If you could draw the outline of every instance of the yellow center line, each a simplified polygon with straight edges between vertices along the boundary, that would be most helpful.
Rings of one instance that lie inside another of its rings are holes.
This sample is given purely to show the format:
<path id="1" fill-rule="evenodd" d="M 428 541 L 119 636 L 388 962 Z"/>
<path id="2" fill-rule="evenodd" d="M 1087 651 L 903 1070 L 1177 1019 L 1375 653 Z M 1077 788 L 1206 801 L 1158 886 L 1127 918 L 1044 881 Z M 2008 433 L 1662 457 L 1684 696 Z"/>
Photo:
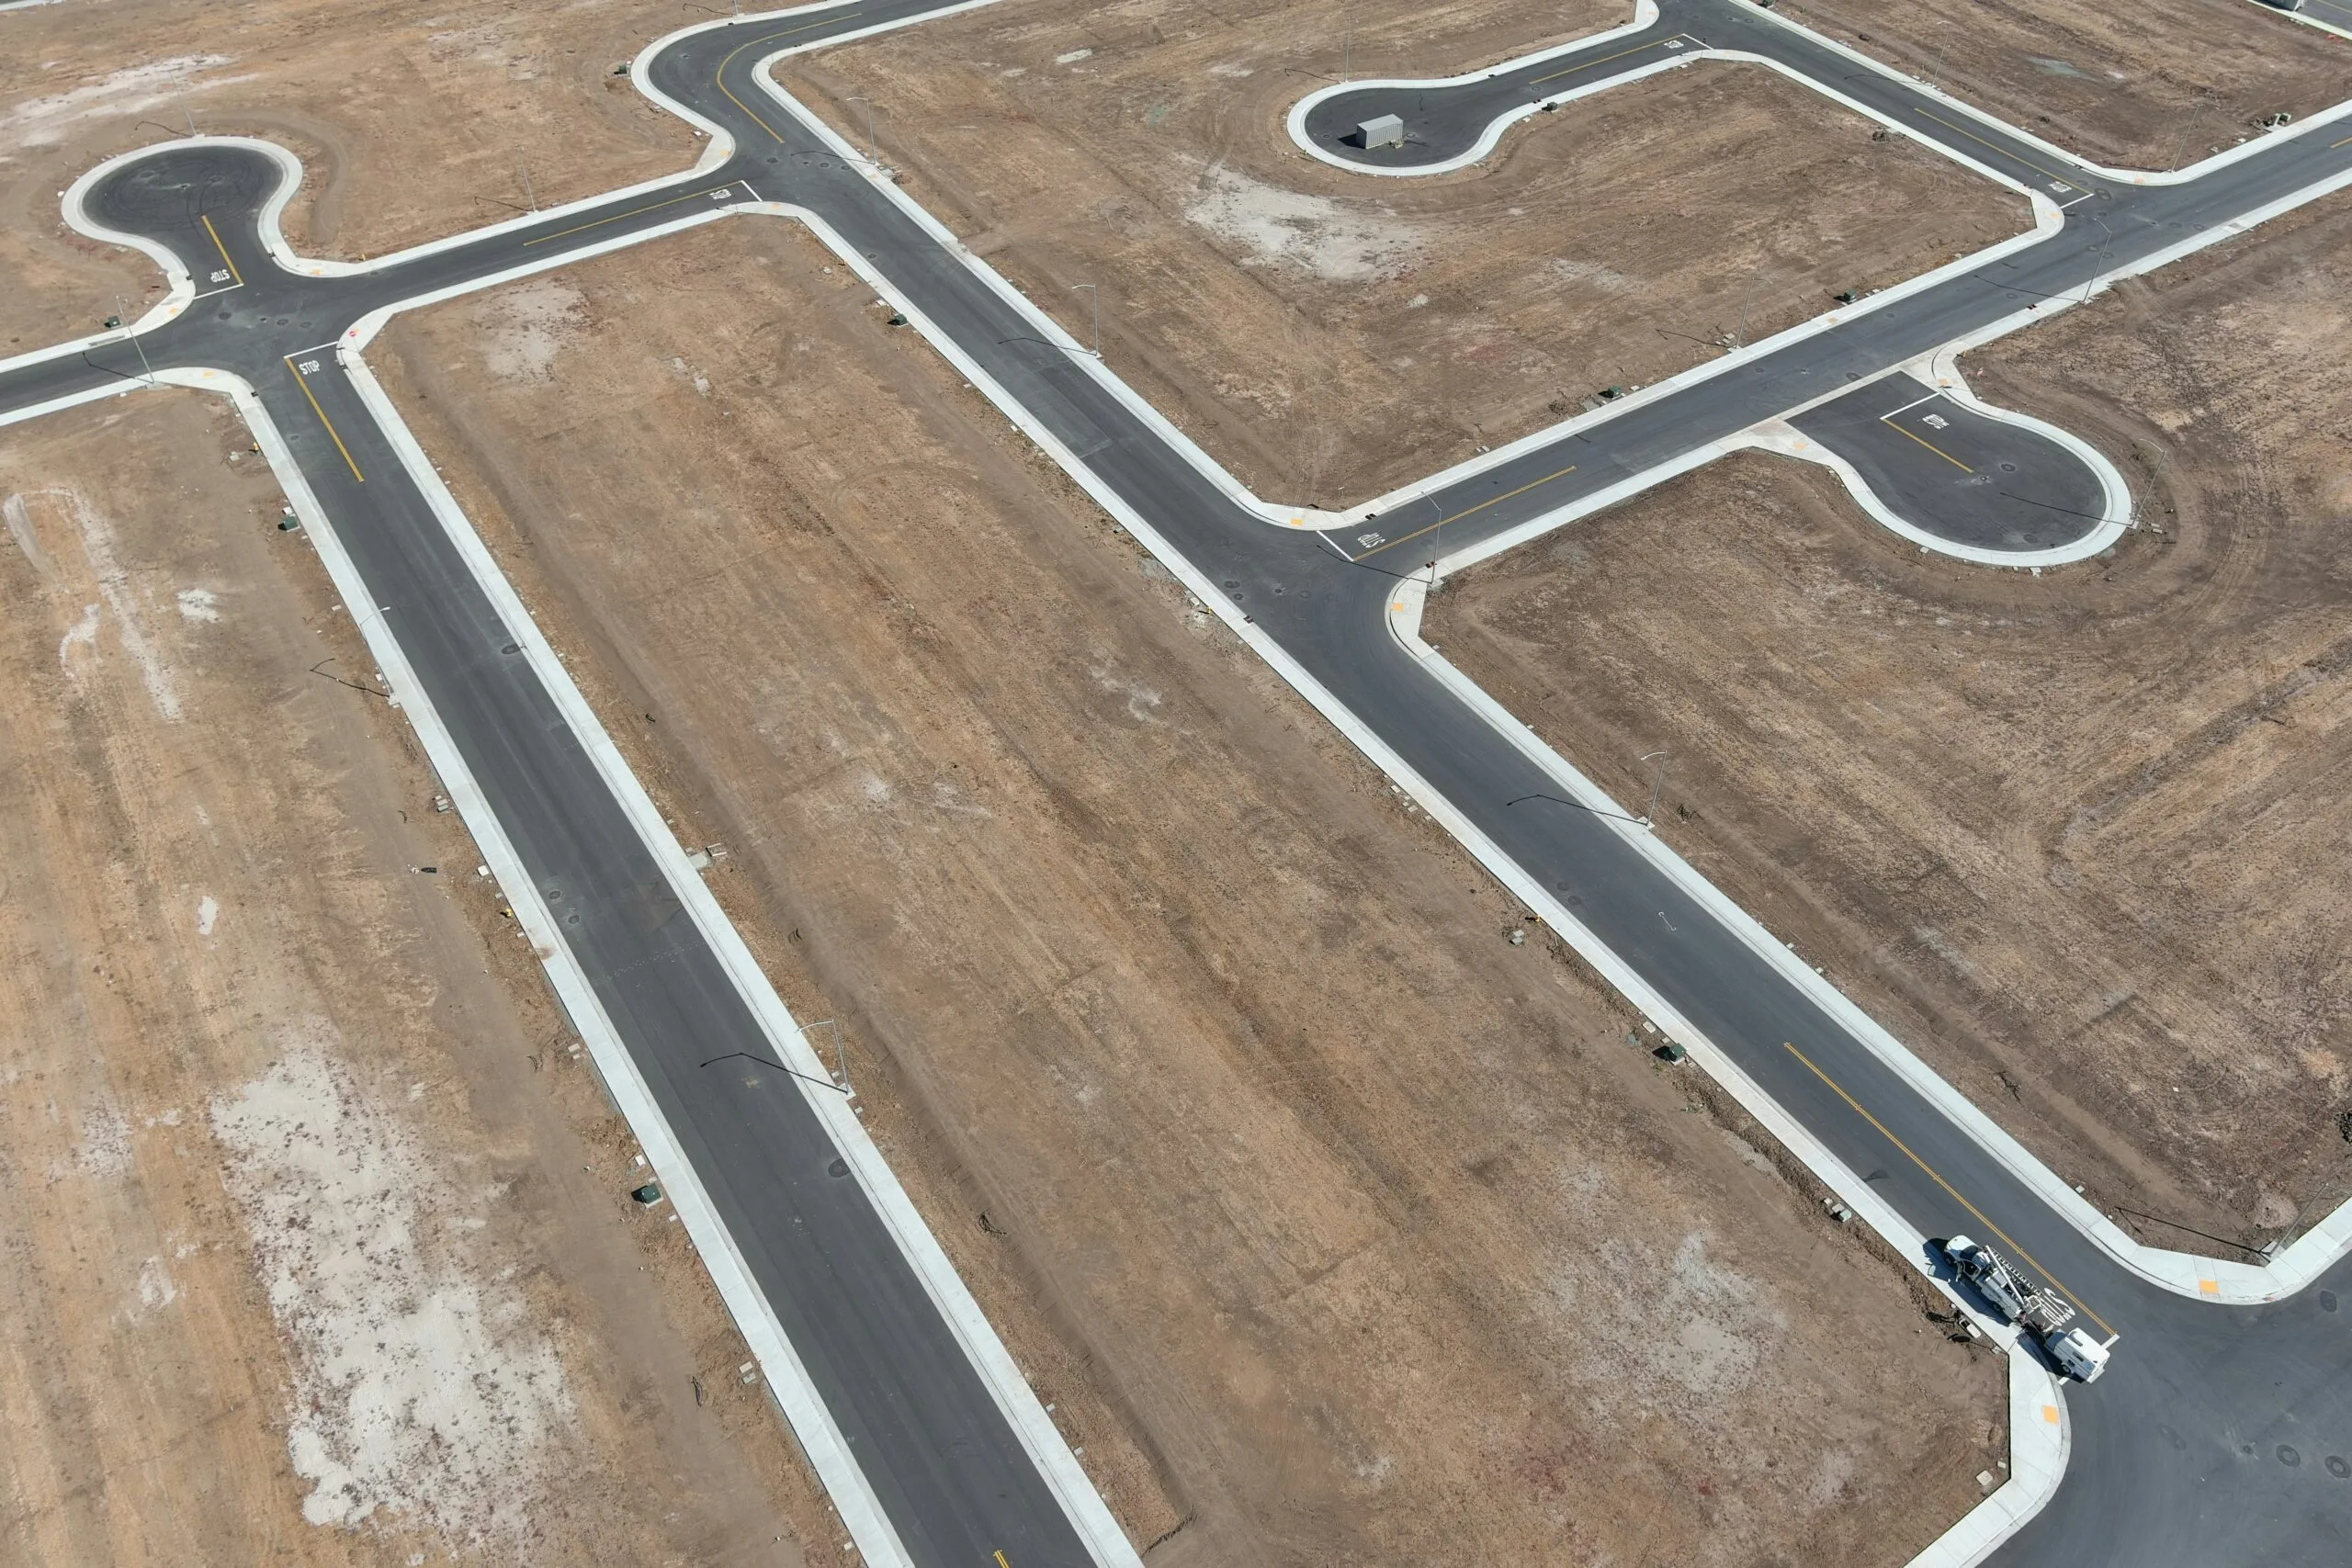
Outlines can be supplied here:
<path id="1" fill-rule="evenodd" d="M 680 202 L 713 196 L 734 188 L 735 181 L 729 184 L 665 199 L 619 214 L 594 220 L 525 242 L 526 248 L 594 228 L 623 220 Z"/>
<path id="2" fill-rule="evenodd" d="M 1351 559 L 1361 560 L 1382 551 L 1410 541 L 1458 519 L 1467 516 L 1574 471 L 1576 464 L 1563 468 L 1449 515 L 1398 539 L 1385 542 Z"/>
<path id="3" fill-rule="evenodd" d="M 1526 85 L 1532 86 L 1581 72 L 1609 62 L 1649 50 L 1663 48 L 1669 40 L 1657 40 L 1571 66 L 1542 77 L 1532 79 Z"/>
<path id="4" fill-rule="evenodd" d="M 1001 1549 L 998 1549 L 992 1553 L 998 1568 L 1011 1568 L 1004 1552 Z"/>
<path id="5" fill-rule="evenodd" d="M 2086 188 L 2072 177 L 2055 173 L 2024 158 L 1999 144 L 1983 138 L 1951 121 L 1922 108 L 1917 112 L 1961 135 L 2049 178 L 2058 182 L 2066 188 L 2078 189 Z"/>
<path id="6" fill-rule="evenodd" d="M 1784 1041 L 1784 1048 L 1949 1194 L 2012 1252 L 2046 1279 L 2111 1337 L 2110 1342 L 2119 1337 L 2117 1331 L 1972 1203 L 1793 1044 Z"/>
<path id="7" fill-rule="evenodd" d="M 829 27 L 857 14 L 849 10 L 818 22 L 763 35 L 738 47 L 722 59 L 714 75 L 714 82 L 729 101 L 780 143 L 784 139 L 753 110 L 729 89 L 723 80 L 724 70 L 740 55 L 752 47 L 780 38 Z"/>
<path id="8" fill-rule="evenodd" d="M 2331 144 L 2330 150 L 2334 150 L 2352 143 L 2352 137 L 2348 137 Z"/>
<path id="9" fill-rule="evenodd" d="M 350 468 L 356 481 L 364 483 L 364 479 L 355 461 L 312 392 L 309 389 L 305 376 L 296 366 L 291 356 L 287 356 L 284 361 L 290 373 L 294 375 L 322 423 Z"/>
<path id="10" fill-rule="evenodd" d="M 1909 437 L 1966 472 L 1973 473 L 1973 468 L 1925 438 L 1894 423 L 1892 416 L 1882 416 L 1882 422 L 1893 429 Z"/>
<path id="11" fill-rule="evenodd" d="M 200 214 L 200 219 L 213 241 L 235 285 L 242 287 L 242 277 L 212 224 L 209 215 Z"/>

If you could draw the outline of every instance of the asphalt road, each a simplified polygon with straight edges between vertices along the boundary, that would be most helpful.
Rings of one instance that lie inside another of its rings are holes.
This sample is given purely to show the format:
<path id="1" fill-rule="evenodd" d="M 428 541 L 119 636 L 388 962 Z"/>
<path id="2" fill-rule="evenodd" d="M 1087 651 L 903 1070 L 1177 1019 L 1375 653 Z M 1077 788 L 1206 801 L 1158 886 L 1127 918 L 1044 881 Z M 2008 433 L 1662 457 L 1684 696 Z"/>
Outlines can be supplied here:
<path id="1" fill-rule="evenodd" d="M 1905 373 L 1874 381 L 1806 412 L 1790 422 L 1797 431 L 1849 460 L 1880 501 L 1915 527 L 1954 544 L 2006 552 L 2039 551 L 2074 544 L 2111 518 L 2100 478 L 2077 454 L 2036 430 L 1989 417 Z"/>
<path id="2" fill-rule="evenodd" d="M 2025 306 L 2081 289 L 2092 276 L 2352 165 L 2352 153 L 2321 134 L 2279 138 L 2228 169 L 2177 187 L 2113 187 L 2070 164 L 2040 170 L 2072 206 L 2064 230 L 2041 243 L 1525 452 L 1335 540 L 1273 527 L 1248 514 L 752 82 L 751 67 L 771 50 L 931 7 L 871 4 L 821 18 L 760 18 L 679 40 L 652 67 L 656 83 L 735 134 L 737 156 L 717 172 L 351 278 L 291 278 L 262 256 L 251 219 L 277 173 L 250 154 L 169 147 L 118 174 L 94 195 L 102 219 L 172 244 L 200 280 L 225 270 L 232 280 L 141 344 L 151 364 L 235 369 L 258 388 L 540 886 L 560 890 L 567 933 L 919 1562 L 1077 1563 L 1084 1552 L 876 1220 L 795 1094 L 744 1061 L 700 1065 L 757 1043 L 756 1031 L 539 688 L 328 354 L 304 354 L 377 306 L 668 221 L 683 204 L 786 198 L 814 209 L 1272 637 L 1926 1235 L 1990 1234 L 2121 1338 L 2107 1378 L 2071 1395 L 2075 1458 L 2057 1501 L 2001 1554 L 2004 1562 L 2170 1565 L 2342 1563 L 2352 1511 L 2352 1314 L 2327 1305 L 2352 1292 L 2352 1260 L 2298 1299 L 2255 1310 L 2206 1308 L 2144 1283 L 2115 1262 L 1591 813 L 1559 801 L 1551 782 L 1400 649 L 1383 615 L 1396 576 L 1765 419 L 1803 409 Z M 1900 116 L 1950 113 L 1720 3 L 1673 0 L 1659 28 L 1754 49 L 1742 28 Z M 0 412 L 141 373 L 133 347 L 120 343 L 0 375 Z M 1974 156 L 2049 164 L 2050 155 L 1987 131 Z"/>

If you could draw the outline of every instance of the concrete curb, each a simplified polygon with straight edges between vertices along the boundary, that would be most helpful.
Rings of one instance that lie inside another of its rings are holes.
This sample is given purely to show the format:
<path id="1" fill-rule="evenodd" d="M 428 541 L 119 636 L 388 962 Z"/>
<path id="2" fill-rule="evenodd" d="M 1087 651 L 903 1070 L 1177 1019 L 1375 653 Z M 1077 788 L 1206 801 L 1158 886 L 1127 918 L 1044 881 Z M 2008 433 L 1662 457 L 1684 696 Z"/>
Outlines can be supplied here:
<path id="1" fill-rule="evenodd" d="M 635 1135 L 768 1382 L 768 1389 L 867 1562 L 915 1568 L 800 1361 L 574 955 L 561 939 L 560 927 L 393 637 L 390 635 L 325 512 L 257 395 L 242 378 L 219 370 L 166 370 L 152 384 L 220 392 L 231 397 L 277 479 L 389 687 L 506 898 L 617 1107 Z M 616 788 L 673 887 L 700 923 L 710 897 L 649 800 L 623 768 L 630 791 Z M 510 588 L 492 597 L 542 681 L 566 710 L 585 705 Z M 778 1004 L 774 1016 L 754 1006 L 773 1049 L 799 1072 L 829 1079 L 831 1074 Z M 823 1104 L 804 1081 L 801 1088 L 831 1132 L 844 1119 L 865 1156 L 878 1160 L 852 1113 L 840 1104 Z M 602 773 L 617 756 L 601 728 L 583 728 L 566 713 Z M 395 424 L 405 466 L 432 470 L 403 425 Z M 354 361 L 354 380 L 372 409 L 385 399 L 363 367 Z M 733 953 L 714 942 L 738 981 L 750 956 L 736 937 Z M 846 1135 L 834 1135 L 865 1185 L 870 1176 Z M 24 411 L 3 423 L 96 398 L 85 396 Z M 424 491 L 438 513 L 448 496 L 435 476 Z M 475 546 L 468 556 L 486 555 L 460 515 L 458 525 Z"/>
<path id="2" fill-rule="evenodd" d="M 2023 415 L 2012 415 L 2004 422 L 2037 427 L 2079 455 L 2089 452 L 2086 461 L 2102 480 L 2107 515 L 2088 535 L 2072 544 L 2036 551 L 2004 552 L 1951 542 L 1922 529 L 1888 506 L 1848 459 L 1780 419 L 1764 422 L 1720 445 L 1728 449 L 1747 448 L 1814 463 L 1830 468 L 1868 516 L 1925 551 L 1988 566 L 2033 570 L 2090 558 L 2107 551 L 2127 530 L 2129 523 L 2114 521 L 2112 515 L 2120 508 L 2129 518 L 2131 500 L 2119 474 L 2103 456 L 2054 428 Z M 1963 396 L 1965 384 L 1955 382 L 1951 400 L 1994 418 L 2008 413 Z"/>
<path id="3" fill-rule="evenodd" d="M 915 1568 L 714 1206 L 546 903 L 406 660 L 404 651 L 379 616 L 328 516 L 258 399 L 241 378 L 233 396 L 348 608 L 379 666 L 525 932 L 612 1097 L 639 1142 L 768 1382 L 770 1392 L 867 1562 Z M 605 776 L 617 754 L 592 715 L 582 728 L 576 712 L 586 705 L 536 626 L 508 589 L 493 595 L 502 618 Z M 701 922 L 699 904 L 712 901 L 649 799 L 623 768 L 629 789 L 616 789 L 673 888 Z M 797 1071 L 831 1077 L 796 1029 L 781 1035 L 763 1013 L 770 1043 Z M 360 366 L 352 377 L 372 407 L 387 400 Z M 435 475 L 424 491 L 437 513 L 451 501 Z M 459 516 L 469 558 L 486 553 Z"/>
<path id="4" fill-rule="evenodd" d="M 1575 39 L 1553 48 L 1510 58 L 1484 69 L 1441 78 L 1400 78 L 1371 77 L 1337 82 L 1310 92 L 1295 103 L 1286 118 L 1284 126 L 1293 141 L 1312 158 L 1354 174 L 1393 177 L 1408 177 L 1449 172 L 1480 162 L 1493 147 L 1508 126 L 1538 111 L 1540 105 L 1565 102 L 1682 62 L 1675 58 L 1616 75 L 1587 87 L 1528 104 L 1491 123 L 1471 151 L 1443 163 L 1403 168 L 1364 164 L 1334 156 L 1313 142 L 1305 132 L 1305 119 L 1315 107 L 1333 96 L 1371 88 L 1427 89 L 1451 87 L 1527 68 L 1647 30 L 1657 24 L 1660 14 L 1656 0 L 1636 0 L 1632 22 Z"/>
<path id="5" fill-rule="evenodd" d="M 2043 242 L 2063 228 L 2063 214 L 2048 198 L 2003 176 L 1994 175 L 1995 181 L 2017 188 L 2035 205 L 2037 226 L 1996 244 L 1961 257 L 1848 305 L 1809 319 L 1757 342 L 1688 368 L 1598 408 L 1526 434 L 1505 445 L 1328 516 L 1321 527 L 1329 530 L 1358 525 L 1375 513 L 1385 513 L 1573 435 L 1581 434 L 1675 392 L 1719 377 L 1795 344 Z M 1813 401 L 1824 401 L 1893 373 L 1900 367 L 1892 367 L 1863 381 L 1841 384 Z"/>
<path id="6" fill-rule="evenodd" d="M 1346 514 L 1266 501 L 1246 488 L 1188 435 L 1145 400 L 1011 282 L 974 254 L 933 216 L 901 189 L 863 152 L 834 131 L 831 125 L 774 81 L 770 72 L 776 61 L 831 46 L 841 39 L 827 39 L 781 50 L 759 62 L 757 78 L 763 89 L 848 165 L 864 171 L 876 189 L 1002 301 L 1021 314 L 1042 338 L 1063 351 L 1104 390 L 1219 490 L 1235 506 L 1278 526 L 1320 530 L 1343 525 Z M 992 397 L 1014 422 L 1028 429 L 1026 411 Z M 944 338 L 927 333 L 944 351 Z M 977 0 L 965 10 L 997 0 Z"/>
<path id="7" fill-rule="evenodd" d="M 1974 120 L 2075 167 L 2116 184 L 2163 185 L 2184 183 L 2261 151 L 2272 138 L 2294 135 L 2352 114 L 2352 101 L 2335 106 L 2291 128 L 2282 128 L 2249 139 L 2196 164 L 2169 171 L 2137 171 L 2114 168 L 2087 160 L 2022 128 L 2004 122 L 1989 113 L 1928 83 L 1766 7 L 1752 6 L 1759 18 L 1805 38 L 1887 79 L 1898 82 Z"/>
<path id="8" fill-rule="evenodd" d="M 2010 1479 L 1911 1562 L 1911 1568 L 1964 1568 L 1980 1561 L 2046 1506 L 2063 1477 L 2070 1445 L 2064 1392 L 2055 1377 L 2027 1348 L 2018 1329 L 1983 1314 L 1929 1267 L 1929 1240 L 1792 1117 L 1707 1036 L 1625 963 L 1540 881 L 1525 872 L 1409 771 L 1388 770 L 1432 818 L 1443 823 L 1491 874 L 1565 939 L 1577 954 L 1670 1037 L 1808 1169 L 2009 1358 Z M 1656 836 L 1419 635 L 1429 582 L 1415 576 L 1402 580 L 1387 604 L 1388 626 L 1400 646 L 1447 689 L 1577 801 L 1653 860 L 1668 854 Z M 1766 935 L 1770 955 L 1793 964 L 1786 948 Z"/>
<path id="9" fill-rule="evenodd" d="M 2276 6 L 2263 4 L 2261 0 L 2248 0 L 2262 10 L 2342 39 L 2352 39 L 2352 28 L 2331 22 L 2322 20 L 2305 12 L 2300 11 L 2290 12 L 2280 10 Z M 49 0 L 24 0 L 28 4 L 49 3 Z"/>
<path id="10" fill-rule="evenodd" d="M 560 710 L 721 963 L 782 1060 L 801 1075 L 797 1086 L 838 1147 L 1030 1458 L 1097 1563 L 1109 1568 L 1140 1563 L 1122 1529 L 899 1182 L 845 1100 L 811 1086 L 831 1077 L 598 720 L 359 354 L 395 313 L 491 288 L 732 215 L 766 212 L 803 221 L 845 261 L 863 271 L 865 260 L 812 214 L 777 203 L 715 207 L 664 225 L 397 302 L 363 317 L 337 345 L 337 353 L 359 394 Z M 896 1540 L 796 1357 L 783 1363 L 805 1397 L 786 1412 L 815 1464 L 826 1442 L 839 1446 L 840 1481 L 820 1465 L 820 1472 L 846 1521 L 854 1524 L 852 1502 L 865 1501 L 878 1529 Z M 729 1296 L 730 1311 L 775 1316 L 745 1271 L 743 1303 Z M 818 1422 L 813 1443 L 803 1421 Z"/>
<path id="11" fill-rule="evenodd" d="M 852 1168 L 853 1173 L 1095 1560 L 1105 1568 L 1141 1562 L 844 1098 L 814 1087 L 831 1077 L 731 924 L 383 390 L 355 349 L 337 350 L 356 389 L 566 719 L 761 1026 L 778 1059 L 794 1068 L 798 1090 Z M 767 1303 L 706 1200 L 707 1225 L 689 1229 L 739 1323 L 763 1330 L 754 1345 L 788 1421 L 869 1562 L 912 1563 Z M 516 863 L 514 879 L 498 873 L 519 916 L 530 906 L 530 929 L 553 977 L 550 946 L 571 964 L 552 915 Z M 678 1190 L 702 1191 L 648 1093 L 639 1095 L 642 1110 L 672 1148 Z M 374 312 L 353 335 L 363 344 L 397 311 L 471 289 L 449 289 Z M 637 1069 L 616 1034 L 609 1047 L 632 1078 Z M 548 268 L 535 265 L 475 285 L 483 288 Z M 583 974 L 574 976 L 587 1008 L 597 1008 Z M 681 229 L 724 214 L 709 212 L 677 224 Z"/>

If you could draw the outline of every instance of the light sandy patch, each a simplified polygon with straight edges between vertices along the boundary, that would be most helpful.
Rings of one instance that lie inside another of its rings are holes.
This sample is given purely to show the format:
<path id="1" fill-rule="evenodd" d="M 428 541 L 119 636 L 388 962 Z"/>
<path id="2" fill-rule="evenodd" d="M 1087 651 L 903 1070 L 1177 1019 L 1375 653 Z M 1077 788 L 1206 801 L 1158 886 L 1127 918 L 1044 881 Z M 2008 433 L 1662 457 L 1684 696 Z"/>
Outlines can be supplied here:
<path id="1" fill-rule="evenodd" d="M 488 295 L 474 308 L 473 319 L 486 344 L 485 362 L 503 380 L 547 381 L 561 349 L 581 324 L 584 298 L 559 277 L 547 276 Z"/>
<path id="2" fill-rule="evenodd" d="M 356 1526 L 381 1509 L 468 1550 L 513 1556 L 530 1538 L 571 1428 L 572 1403 L 554 1349 L 513 1287 L 487 1279 L 454 1229 L 428 1228 L 425 1209 L 458 1206 L 401 1121 L 363 1090 L 341 1061 L 343 1044 L 322 1022 L 312 1039 L 293 1041 L 271 1071 L 212 1102 L 209 1125 L 230 1152 L 233 1194 L 245 1217 L 271 1309 L 293 1348 L 288 1445 L 295 1469 L 312 1487 L 301 1508 L 311 1524 Z"/>
<path id="3" fill-rule="evenodd" d="M 55 146 L 65 140 L 80 123 L 100 116 L 141 115 L 165 110 L 177 102 L 185 91 L 200 83 L 208 86 L 227 85 L 216 80 L 203 80 L 204 73 L 232 63 L 226 55 L 206 54 L 179 56 L 112 71 L 103 77 L 59 93 L 29 98 L 0 113 L 0 165 L 18 161 L 28 150 Z"/>
<path id="4" fill-rule="evenodd" d="M 1327 282 L 1360 282 L 1397 276 L 1416 258 L 1422 243 L 1422 231 L 1378 207 L 1286 189 L 1220 164 L 1201 165 L 1200 194 L 1184 207 L 1186 220 L 1240 250 L 1250 265 L 1288 264 Z"/>
<path id="5" fill-rule="evenodd" d="M 10 427 L 0 446 L 0 498 L 18 496 L 19 545 L 0 548 L 0 1183 L 20 1200 L 1 1207 L 0 1562 L 149 1568 L 269 1562 L 301 1568 L 389 1568 L 448 1561 L 469 1532 L 492 1532 L 469 1562 L 504 1563 L 799 1563 L 791 1538 L 826 1540 L 834 1528 L 762 1388 L 733 1375 L 747 1354 L 674 1225 L 628 1201 L 636 1149 L 575 1056 L 543 979 L 487 883 L 411 869 L 479 863 L 396 709 L 311 673 L 322 658 L 365 660 L 307 537 L 270 527 L 283 500 L 221 400 L 175 390 L 109 400 Z M 203 643 L 176 671 L 182 719 L 164 718 L 114 631 L 62 490 L 102 518 L 165 650 Z M 298 1082 L 286 1040 L 345 1053 L 341 1076 L 305 1098 L 352 1114 L 235 1154 L 211 1134 L 209 1106 L 257 1138 L 269 1095 Z M 529 1535 L 497 1536 L 517 1487 L 481 1471 L 521 1456 Z M 193 582 L 237 607 L 215 624 L 183 620 L 172 600 Z M 543 1373 L 560 1356 L 567 1416 Z M 87 626 L 60 669 L 60 634 Z"/>
<path id="6" fill-rule="evenodd" d="M 50 507 L 72 524 L 89 577 L 107 611 L 114 638 L 135 663 L 154 709 L 165 719 L 177 719 L 182 712 L 177 686 L 164 649 L 149 633 L 142 619 L 142 592 L 117 556 L 112 524 L 76 490 L 59 488 L 30 492 L 29 496 L 12 495 L 11 531 L 16 532 L 21 522 L 28 535 L 37 536 L 36 507 Z M 93 604 L 66 630 L 59 647 L 59 662 L 71 672 L 86 667 L 74 656 L 76 649 L 98 652 L 99 606 Z M 26 557 L 37 563 L 46 558 L 28 545 Z"/>

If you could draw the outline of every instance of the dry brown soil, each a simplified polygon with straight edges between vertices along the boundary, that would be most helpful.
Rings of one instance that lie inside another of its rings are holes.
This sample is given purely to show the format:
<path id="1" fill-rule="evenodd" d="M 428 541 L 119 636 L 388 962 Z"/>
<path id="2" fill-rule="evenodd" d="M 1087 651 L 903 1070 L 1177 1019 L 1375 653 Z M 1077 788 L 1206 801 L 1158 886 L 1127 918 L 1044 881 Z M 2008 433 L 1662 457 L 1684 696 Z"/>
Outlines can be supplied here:
<path id="1" fill-rule="evenodd" d="M 2000 1370 L 1929 1325 L 1906 1280 L 1760 1149 L 1763 1135 L 1627 1041 L 1628 1017 L 1543 940 L 1508 943 L 1516 913 L 1495 886 L 1039 458 L 797 228 L 743 218 L 396 322 L 376 355 L 406 411 L 685 839 L 725 843 L 713 883 L 802 1016 L 843 1018 L 878 1139 L 1135 1538 L 1165 1564 L 1486 1562 L 1898 1563 L 1972 1504 L 1999 1453 Z"/>
<path id="2" fill-rule="evenodd" d="M 2124 466 L 2143 516 L 2162 525 L 2095 562 L 2032 578 L 1932 559 L 1871 525 L 1822 471 L 1757 457 L 1726 461 L 1461 577 L 1438 595 L 1429 634 L 1481 682 L 1625 800 L 1647 788 L 1634 758 L 1670 748 L 1668 840 L 2072 1181 L 2152 1243 L 2206 1250 L 2290 1235 L 2352 1193 L 2352 653 L 2343 610 L 2352 585 L 2352 367 L 2339 349 L 2352 327 L 2352 205 L 2340 197 L 2256 238 L 2194 258 L 1964 361 L 1980 393 L 2075 429 Z"/>
<path id="3" fill-rule="evenodd" d="M 868 97 L 883 157 L 906 173 L 906 189 L 1084 342 L 1092 330 L 1086 282 L 1097 285 L 1107 363 L 1258 493 L 1287 503 L 1340 505 L 1371 497 L 1572 413 L 1603 386 L 1646 384 L 1714 356 L 1745 326 L 1749 342 L 1822 311 L 1840 288 L 1879 288 L 2030 226 L 2023 200 L 1771 73 L 1720 63 L 1669 73 L 1573 103 L 1513 133 L 1487 165 L 1420 180 L 1367 177 L 1309 159 L 1288 139 L 1283 118 L 1299 96 L 1338 77 L 1351 26 L 1356 74 L 1460 71 L 1629 19 L 1625 6 L 1462 0 L 1442 6 L 1254 0 L 1238 6 L 1048 0 L 993 8 L 785 62 L 783 84 L 863 144 Z"/>
<path id="4" fill-rule="evenodd" d="M 427 6 L 393 0 L 74 0 L 0 17 L 0 358 L 95 330 L 120 296 L 136 305 L 160 279 L 146 257 L 94 243 L 62 227 L 58 194 L 102 157 L 186 133 L 257 135 L 279 141 L 305 159 L 305 190 L 284 216 L 288 241 L 304 254 L 356 259 L 502 220 L 529 208 L 568 201 L 686 167 L 699 144 L 690 129 L 610 73 L 661 34 L 701 18 L 692 10 L 606 0 L 457 0 Z"/>
<path id="5" fill-rule="evenodd" d="M 762 1390 L 736 1377 L 745 1353 L 667 1213 L 629 1203 L 635 1148 L 565 1042 L 553 1006 L 453 817 L 433 813 L 433 783 L 401 717 L 371 693 L 372 672 L 303 536 L 275 530 L 278 493 L 223 404 L 173 391 L 85 408 L 8 430 L 0 455 L 0 1563 L 27 1564 L 799 1563 L 798 1538 L 836 1562 L 831 1523 Z"/>
<path id="6" fill-rule="evenodd" d="M 2352 96 L 2352 44 L 2245 0 L 2139 0 L 2125 6 L 2059 0 L 1779 0 L 1781 13 L 2096 163 L 2129 169 L 2165 169 L 2193 162 L 2258 132 L 2263 117 L 2279 111 L 2304 117 Z"/>

